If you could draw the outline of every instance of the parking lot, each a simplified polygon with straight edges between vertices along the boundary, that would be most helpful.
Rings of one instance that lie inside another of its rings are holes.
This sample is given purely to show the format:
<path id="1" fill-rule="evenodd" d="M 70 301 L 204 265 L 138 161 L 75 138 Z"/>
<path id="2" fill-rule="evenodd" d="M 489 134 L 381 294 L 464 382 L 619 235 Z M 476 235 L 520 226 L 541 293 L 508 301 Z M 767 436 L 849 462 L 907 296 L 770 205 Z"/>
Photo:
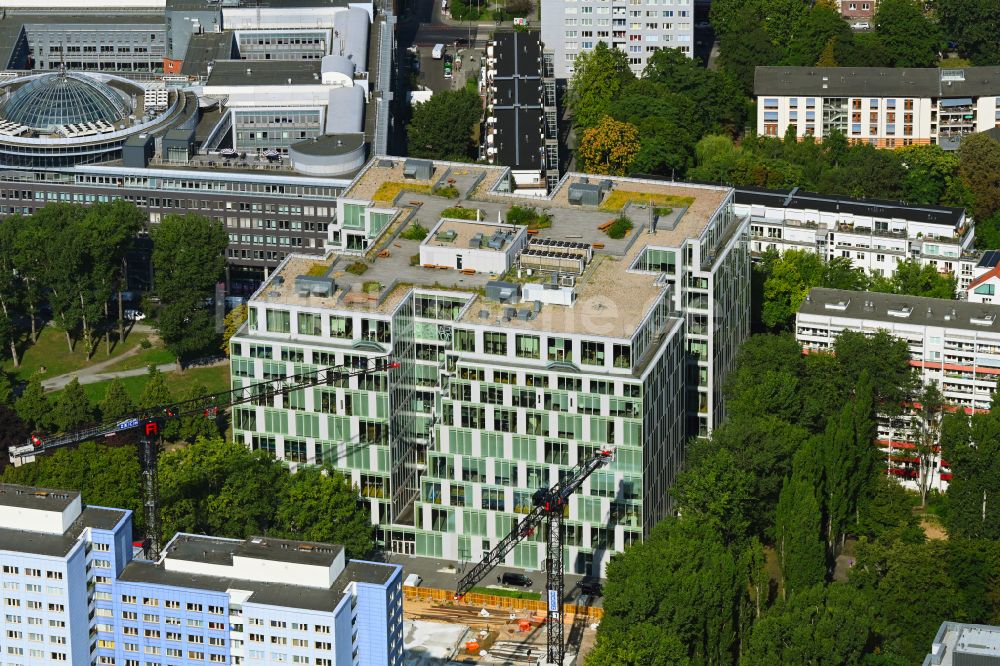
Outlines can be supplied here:
<path id="1" fill-rule="evenodd" d="M 453 75 L 450 79 L 444 77 L 444 58 L 437 60 L 432 57 L 432 47 L 417 47 L 417 53 L 420 63 L 420 70 L 417 76 L 417 83 L 433 91 L 452 90 L 464 87 L 467 76 L 478 77 L 482 51 L 471 48 L 463 48 L 456 51 L 453 46 L 449 46 L 444 53 L 453 57 Z M 406 62 L 406 66 L 411 66 L 410 62 Z"/>

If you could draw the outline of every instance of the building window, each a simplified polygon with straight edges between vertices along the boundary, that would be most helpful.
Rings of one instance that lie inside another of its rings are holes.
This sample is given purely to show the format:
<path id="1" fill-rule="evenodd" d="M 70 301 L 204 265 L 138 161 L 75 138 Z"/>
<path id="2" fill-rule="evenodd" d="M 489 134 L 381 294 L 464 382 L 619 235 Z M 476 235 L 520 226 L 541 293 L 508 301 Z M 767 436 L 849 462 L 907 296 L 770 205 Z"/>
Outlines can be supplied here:
<path id="1" fill-rule="evenodd" d="M 590 365 L 604 365 L 605 359 L 605 343 L 586 340 L 582 342 L 582 350 L 581 359 L 582 363 Z"/>
<path id="2" fill-rule="evenodd" d="M 298 333 L 304 335 L 310 335 L 317 336 L 321 335 L 321 315 L 312 313 L 299 313 L 297 318 L 298 320 Z"/>
<path id="3" fill-rule="evenodd" d="M 538 359 L 540 356 L 540 342 L 538 336 L 517 334 L 515 339 L 516 341 L 516 357 L 523 358 Z"/>
<path id="4" fill-rule="evenodd" d="M 507 334 L 502 332 L 492 332 L 488 331 L 484 333 L 484 352 L 488 354 L 505 356 L 507 353 Z"/>
<path id="5" fill-rule="evenodd" d="M 281 310 L 272 310 L 268 309 L 266 312 L 266 329 L 269 332 L 284 333 L 290 333 L 290 312 Z"/>
<path id="6" fill-rule="evenodd" d="M 548 349 L 547 358 L 551 361 L 561 361 L 572 362 L 573 358 L 572 351 L 572 341 L 568 339 L 550 337 L 548 340 Z"/>
<path id="7" fill-rule="evenodd" d="M 330 316 L 330 336 L 335 338 L 350 339 L 353 337 L 353 317 L 334 316 Z"/>

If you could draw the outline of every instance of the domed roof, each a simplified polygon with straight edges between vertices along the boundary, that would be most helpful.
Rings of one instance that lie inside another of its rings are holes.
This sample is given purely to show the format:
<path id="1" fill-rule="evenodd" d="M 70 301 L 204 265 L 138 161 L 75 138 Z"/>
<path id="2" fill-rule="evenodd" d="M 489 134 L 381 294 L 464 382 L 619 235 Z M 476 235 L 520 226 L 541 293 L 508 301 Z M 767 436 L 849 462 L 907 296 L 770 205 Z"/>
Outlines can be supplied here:
<path id="1" fill-rule="evenodd" d="M 41 132 L 50 132 L 62 125 L 102 121 L 113 124 L 124 118 L 130 112 L 126 101 L 108 85 L 95 79 L 75 73 L 51 73 L 35 78 L 14 91 L 0 109 L 0 115 L 7 120 L 29 127 Z"/>

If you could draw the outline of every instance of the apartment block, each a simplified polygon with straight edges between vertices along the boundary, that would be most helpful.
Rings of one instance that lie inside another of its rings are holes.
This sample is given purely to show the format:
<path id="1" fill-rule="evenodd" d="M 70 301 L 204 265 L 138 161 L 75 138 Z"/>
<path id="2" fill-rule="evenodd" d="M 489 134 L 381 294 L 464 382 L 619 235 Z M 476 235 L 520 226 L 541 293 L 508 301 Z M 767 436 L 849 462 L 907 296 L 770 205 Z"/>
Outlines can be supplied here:
<path id="1" fill-rule="evenodd" d="M 791 249 L 815 252 L 828 261 L 836 257 L 850 258 L 852 264 L 870 274 L 892 276 L 901 261 L 916 260 L 922 265 L 933 265 L 939 272 L 954 274 L 960 289 L 964 289 L 973 281 L 980 258 L 974 251 L 974 224 L 962 208 L 934 206 L 908 206 L 899 203 L 811 193 L 794 188 L 787 190 L 766 190 L 740 187 L 736 192 L 734 207 L 738 215 L 750 217 L 751 253 L 758 254 L 773 249 L 781 253 Z"/>
<path id="2" fill-rule="evenodd" d="M 91 612 L 96 599 L 111 598 L 115 581 L 132 556 L 131 531 L 131 511 L 82 505 L 80 493 L 5 484 L 0 484 L 0 577 L 3 587 L 4 620 L 0 640 L 0 659 L 5 664 L 70 664 L 115 663 L 98 659 L 109 654 L 103 639 L 92 640 L 106 625 Z"/>
<path id="3" fill-rule="evenodd" d="M 864 142 L 882 148 L 934 143 L 947 150 L 956 150 L 963 136 L 996 128 L 1000 122 L 1000 77 L 995 67 L 971 67 L 963 69 L 850 68 L 796 67 L 756 67 L 754 88 L 757 99 L 757 133 L 763 135 L 784 137 L 790 126 L 797 137 L 813 136 L 822 139 L 837 130 L 853 142 Z"/>
<path id="4" fill-rule="evenodd" d="M 375 358 L 389 357 L 401 366 L 349 377 L 333 376 L 315 387 L 234 409 L 234 437 L 252 448 L 266 450 L 291 464 L 327 464 L 346 472 L 368 502 L 389 551 L 466 561 L 479 559 L 530 510 L 532 491 L 556 483 L 562 473 L 603 446 L 614 445 L 616 462 L 593 475 L 568 505 L 566 541 L 570 571 L 602 573 L 610 554 L 639 539 L 671 509 L 668 490 L 681 466 L 687 435 L 707 434 L 723 415 L 721 386 L 748 329 L 749 260 L 745 221 L 733 215 L 731 189 L 619 178 L 596 183 L 572 173 L 547 197 L 515 196 L 510 169 L 386 158 L 374 160 L 341 197 L 329 244 L 339 248 L 323 259 L 290 255 L 249 301 L 249 321 L 230 342 L 233 387 L 331 366 L 368 367 Z M 544 534 L 538 534 L 515 548 L 506 564 L 534 570 L 544 566 Z M 510 205 L 542 207 L 551 216 L 548 225 L 533 229 L 503 223 Z M 608 217 L 601 202 L 615 202 L 635 223 L 625 239 L 612 239 L 601 230 Z M 669 195 L 687 204 L 655 216 L 647 198 Z M 412 220 L 429 231 L 424 241 L 406 240 L 397 234 Z M 432 192 L 447 183 L 459 191 L 461 210 Z"/>
<path id="5" fill-rule="evenodd" d="M 795 336 L 806 352 L 831 352 L 837 335 L 846 330 L 873 334 L 881 329 L 908 342 L 911 357 L 910 364 L 919 372 L 922 383 L 933 383 L 939 388 L 948 404 L 971 413 L 989 409 L 1000 371 L 1000 305 L 880 293 L 813 288 L 800 307 L 796 317 Z M 905 417 L 900 425 L 881 418 L 879 426 L 879 440 L 891 458 L 890 471 L 904 480 L 916 478 L 915 457 L 904 452 L 913 449 L 911 429 Z M 944 488 L 950 476 L 946 463 L 939 460 L 933 487 Z"/>
<path id="6" fill-rule="evenodd" d="M 659 49 L 677 49 L 691 57 L 694 44 L 694 3 L 690 0 L 679 0 L 659 3 L 654 0 L 633 0 L 629 2 L 597 0 L 544 0 L 541 7 L 541 39 L 552 54 L 555 78 L 565 80 L 572 79 L 575 59 L 582 54 L 591 51 L 600 41 L 625 53 L 632 71 L 640 75 L 654 52 Z"/>
<path id="7" fill-rule="evenodd" d="M 346 559 L 342 546 L 259 537 L 237 540 L 178 533 L 167 545 L 158 563 L 136 561 L 125 568 L 115 586 L 114 598 L 108 607 L 114 616 L 114 664 L 133 666 L 155 662 L 181 665 L 210 663 L 257 665 L 286 663 L 325 666 L 393 666 L 402 664 L 402 569 L 398 566 Z"/>
<path id="8" fill-rule="evenodd" d="M 158 563 L 133 558 L 131 511 L 83 505 L 79 492 L 0 484 L 0 580 L 3 586 L 4 619 L 0 636 L 0 660 L 10 666 L 34 664 L 111 664 L 119 666 L 292 663 L 325 666 L 382 666 L 402 663 L 402 605 L 400 566 L 346 560 L 342 546 L 256 537 L 245 541 L 179 534 L 167 545 Z"/>

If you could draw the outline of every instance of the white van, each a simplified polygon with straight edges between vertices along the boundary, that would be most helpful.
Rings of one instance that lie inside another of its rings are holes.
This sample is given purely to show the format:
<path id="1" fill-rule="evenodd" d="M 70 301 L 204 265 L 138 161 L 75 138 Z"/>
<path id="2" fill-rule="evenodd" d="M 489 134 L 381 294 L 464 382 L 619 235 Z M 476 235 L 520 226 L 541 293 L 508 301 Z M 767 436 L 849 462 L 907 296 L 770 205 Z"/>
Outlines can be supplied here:
<path id="1" fill-rule="evenodd" d="M 871 26 L 869 22 L 860 21 L 858 22 L 854 22 L 851 27 L 856 30 L 869 30 Z"/>
<path id="2" fill-rule="evenodd" d="M 432 52 L 432 59 L 440 59 L 443 57 L 445 46 L 439 43 L 434 46 Z"/>
<path id="3" fill-rule="evenodd" d="M 403 586 L 418 587 L 421 585 L 422 581 L 421 577 L 418 574 L 410 573 L 404 580 Z"/>

